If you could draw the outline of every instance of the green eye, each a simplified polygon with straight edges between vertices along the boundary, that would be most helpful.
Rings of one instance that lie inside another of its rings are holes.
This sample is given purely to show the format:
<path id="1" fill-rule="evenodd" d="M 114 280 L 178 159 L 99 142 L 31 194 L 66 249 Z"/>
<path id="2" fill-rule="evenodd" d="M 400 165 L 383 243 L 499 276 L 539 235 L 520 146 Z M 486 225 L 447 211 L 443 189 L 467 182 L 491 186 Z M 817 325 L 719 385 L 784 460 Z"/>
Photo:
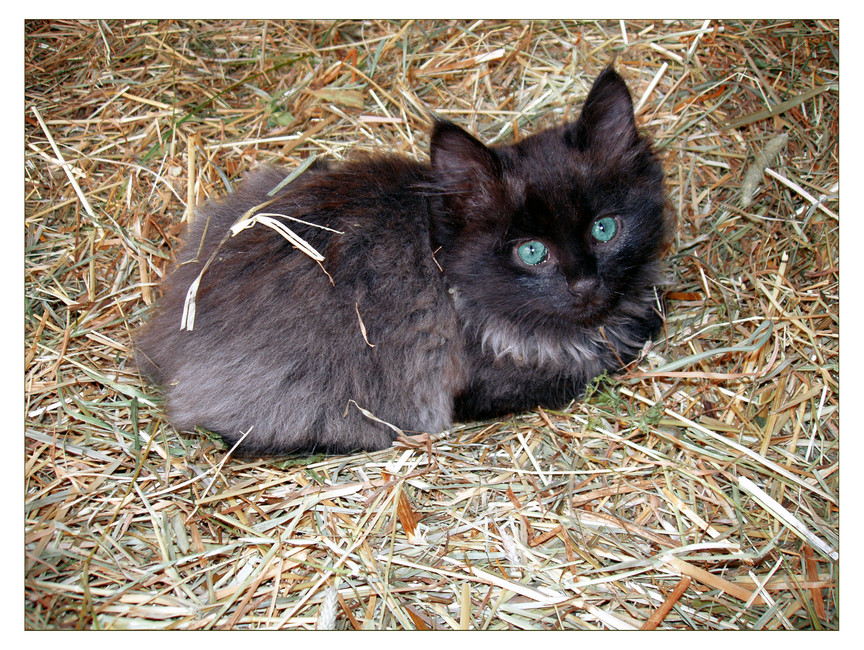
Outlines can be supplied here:
<path id="1" fill-rule="evenodd" d="M 618 229 L 618 225 L 617 221 L 614 217 L 608 216 L 599 219 L 595 221 L 592 227 L 592 235 L 597 241 L 605 243 L 613 239 L 617 233 Z"/>
<path id="2" fill-rule="evenodd" d="M 537 241 L 530 241 L 522 244 L 517 248 L 517 253 L 519 257 L 525 264 L 533 266 L 545 261 L 547 257 L 547 249 L 545 245 Z"/>

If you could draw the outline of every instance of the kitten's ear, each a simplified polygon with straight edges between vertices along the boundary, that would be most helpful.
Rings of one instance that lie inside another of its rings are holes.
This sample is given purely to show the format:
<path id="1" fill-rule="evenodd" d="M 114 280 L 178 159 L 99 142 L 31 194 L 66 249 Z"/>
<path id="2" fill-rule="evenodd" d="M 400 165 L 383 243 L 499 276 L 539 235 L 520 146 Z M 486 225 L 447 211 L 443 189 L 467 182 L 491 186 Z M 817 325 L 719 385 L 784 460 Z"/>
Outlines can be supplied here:
<path id="1" fill-rule="evenodd" d="M 444 195 L 444 200 L 453 211 L 466 217 L 471 216 L 478 210 L 492 206 L 499 196 L 502 171 L 501 162 L 496 153 L 459 127 L 447 121 L 439 120 L 435 124 L 431 137 L 430 150 L 431 161 L 437 185 Z"/>
<path id="2" fill-rule="evenodd" d="M 568 142 L 582 151 L 593 150 L 609 155 L 621 154 L 631 149 L 638 140 L 632 100 L 625 81 L 609 66 L 596 79 L 587 97 L 578 121 L 568 133 Z"/>

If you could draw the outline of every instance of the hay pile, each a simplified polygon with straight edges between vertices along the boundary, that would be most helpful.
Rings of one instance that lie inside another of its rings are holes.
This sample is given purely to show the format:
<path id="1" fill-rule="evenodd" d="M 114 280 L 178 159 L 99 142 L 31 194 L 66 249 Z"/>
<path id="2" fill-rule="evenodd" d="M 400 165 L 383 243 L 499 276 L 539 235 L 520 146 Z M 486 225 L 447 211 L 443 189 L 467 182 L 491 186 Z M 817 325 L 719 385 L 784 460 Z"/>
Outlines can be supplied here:
<path id="1" fill-rule="evenodd" d="M 834 629 L 838 628 L 839 431 L 838 22 L 249 22 L 55 22 L 26 23 L 25 195 L 26 621 L 27 628 L 242 629 Z M 678 231 L 669 262 L 671 279 L 666 336 L 631 374 L 599 383 L 590 398 L 561 412 L 542 411 L 461 427 L 429 444 L 346 457 L 237 461 L 207 432 L 180 435 L 165 422 L 156 391 L 143 384 L 131 361 L 130 333 L 147 315 L 187 214 L 207 197 L 226 193 L 245 171 L 266 162 L 295 167 L 312 154 L 338 156 L 358 145 L 424 156 L 428 108 L 459 123 L 489 142 L 505 141 L 576 115 L 593 77 L 614 56 L 638 103 L 640 125 L 654 135 L 664 158 Z"/>

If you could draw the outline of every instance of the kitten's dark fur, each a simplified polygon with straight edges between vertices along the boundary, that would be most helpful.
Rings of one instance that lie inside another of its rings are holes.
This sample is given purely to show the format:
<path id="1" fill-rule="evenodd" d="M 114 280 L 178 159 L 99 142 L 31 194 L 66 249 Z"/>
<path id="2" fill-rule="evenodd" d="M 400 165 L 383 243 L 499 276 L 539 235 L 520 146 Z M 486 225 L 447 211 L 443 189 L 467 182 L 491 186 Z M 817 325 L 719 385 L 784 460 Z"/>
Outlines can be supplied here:
<path id="1" fill-rule="evenodd" d="M 660 326 L 655 294 L 659 254 L 668 236 L 661 169 L 646 140 L 637 135 L 630 96 L 624 82 L 610 67 L 597 78 L 577 122 L 543 131 L 512 145 L 488 148 L 453 124 L 438 121 L 431 136 L 431 165 L 394 156 L 369 157 L 336 166 L 312 168 L 281 190 L 263 212 L 283 214 L 334 229 L 339 233 L 280 219 L 326 257 L 321 266 L 268 227 L 257 225 L 225 240 L 201 278 L 193 331 L 180 330 L 185 294 L 230 227 L 244 213 L 263 202 L 287 173 L 267 168 L 252 175 L 230 197 L 204 207 L 191 226 L 154 317 L 137 338 L 137 360 L 144 374 L 165 388 L 168 415 L 180 430 L 200 425 L 217 432 L 230 444 L 251 428 L 239 450 L 251 455 L 311 451 L 344 452 L 389 446 L 395 431 L 362 413 L 359 407 L 407 432 L 440 432 L 457 420 L 479 419 L 543 406 L 560 407 L 579 395 L 590 378 L 628 363 Z"/>

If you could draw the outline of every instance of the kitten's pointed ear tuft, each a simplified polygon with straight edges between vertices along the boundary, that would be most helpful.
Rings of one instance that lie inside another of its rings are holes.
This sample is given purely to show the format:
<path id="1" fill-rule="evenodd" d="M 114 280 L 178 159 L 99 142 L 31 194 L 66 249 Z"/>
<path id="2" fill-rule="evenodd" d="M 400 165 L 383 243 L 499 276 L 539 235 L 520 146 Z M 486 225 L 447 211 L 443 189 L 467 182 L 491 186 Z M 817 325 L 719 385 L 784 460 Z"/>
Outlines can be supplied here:
<path id="1" fill-rule="evenodd" d="M 501 162 L 496 153 L 461 128 L 448 121 L 437 120 L 431 136 L 430 153 L 431 161 L 437 185 L 454 209 L 480 208 L 485 203 L 495 199 L 501 181 L 502 169 Z"/>
<path id="2" fill-rule="evenodd" d="M 610 65 L 597 77 L 587 97 L 579 118 L 569 134 L 569 142 L 581 151 L 593 150 L 613 155 L 625 153 L 638 141 L 632 99 L 625 82 Z"/>
<path id="3" fill-rule="evenodd" d="M 500 178 L 500 162 L 494 152 L 478 140 L 458 126 L 448 121 L 438 120 L 435 124 L 431 137 L 430 154 L 433 167 L 437 173 L 447 176 L 454 174 L 461 176 L 468 174 L 473 176 L 479 174 L 494 179 Z"/>

